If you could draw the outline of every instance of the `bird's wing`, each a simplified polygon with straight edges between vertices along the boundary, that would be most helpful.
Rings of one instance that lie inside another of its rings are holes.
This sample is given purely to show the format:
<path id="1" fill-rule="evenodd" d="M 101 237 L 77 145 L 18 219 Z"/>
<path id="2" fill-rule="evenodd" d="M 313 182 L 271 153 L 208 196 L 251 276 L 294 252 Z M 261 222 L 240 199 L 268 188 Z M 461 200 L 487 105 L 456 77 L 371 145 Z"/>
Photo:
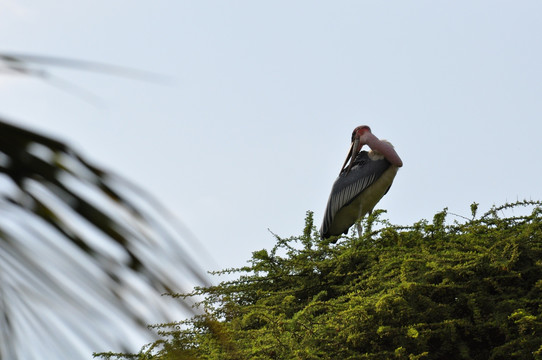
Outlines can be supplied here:
<path id="1" fill-rule="evenodd" d="M 356 157 L 354 165 L 348 174 L 341 173 L 334 183 L 329 197 L 325 212 L 323 221 L 320 232 L 323 237 L 326 237 L 336 214 L 342 208 L 348 205 L 360 194 L 371 185 L 389 168 L 390 164 L 386 159 L 378 160 L 370 160 L 367 155 L 367 152 L 363 151 Z"/>

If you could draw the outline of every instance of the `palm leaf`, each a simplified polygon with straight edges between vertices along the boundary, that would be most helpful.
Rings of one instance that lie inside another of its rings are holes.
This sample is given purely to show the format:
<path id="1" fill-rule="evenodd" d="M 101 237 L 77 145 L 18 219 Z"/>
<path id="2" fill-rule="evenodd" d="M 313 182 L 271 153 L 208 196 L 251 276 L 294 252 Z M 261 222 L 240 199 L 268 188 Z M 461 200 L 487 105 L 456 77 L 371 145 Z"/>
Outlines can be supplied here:
<path id="1" fill-rule="evenodd" d="M 94 351 L 132 351 L 149 339 L 146 324 L 172 320 L 181 313 L 182 308 L 191 309 L 190 304 L 163 297 L 161 293 L 180 292 L 192 283 L 207 284 L 207 279 L 179 239 L 192 239 L 191 235 L 147 194 L 126 180 L 94 165 L 62 141 L 13 125 L 0 118 L 0 359 L 68 359 L 89 358 Z"/>
<path id="2" fill-rule="evenodd" d="M 0 55 L 0 70 L 6 73 L 45 78 L 52 76 L 52 73 L 43 66 L 50 66 L 97 72 L 141 80 L 157 82 L 166 82 L 170 79 L 162 75 L 146 71 L 103 63 L 49 56 L 39 55 L 10 53 L 2 52 Z"/>

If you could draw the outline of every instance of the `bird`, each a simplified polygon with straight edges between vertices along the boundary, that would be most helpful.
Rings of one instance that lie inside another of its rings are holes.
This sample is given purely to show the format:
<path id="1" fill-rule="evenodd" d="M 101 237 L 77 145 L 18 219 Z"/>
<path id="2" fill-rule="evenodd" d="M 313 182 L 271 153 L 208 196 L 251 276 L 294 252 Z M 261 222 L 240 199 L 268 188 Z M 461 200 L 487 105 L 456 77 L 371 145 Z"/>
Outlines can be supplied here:
<path id="1" fill-rule="evenodd" d="M 352 225 L 357 224 L 359 234 L 361 234 L 361 227 L 358 222 L 367 214 L 371 213 L 374 207 L 388 191 L 399 169 L 404 164 L 390 142 L 378 139 L 366 124 L 355 128 L 352 133 L 351 145 L 338 177 L 332 187 L 324 214 L 323 221 L 320 230 L 321 239 L 325 239 L 347 233 Z M 368 145 L 371 150 L 367 151 L 361 150 L 364 145 Z"/>

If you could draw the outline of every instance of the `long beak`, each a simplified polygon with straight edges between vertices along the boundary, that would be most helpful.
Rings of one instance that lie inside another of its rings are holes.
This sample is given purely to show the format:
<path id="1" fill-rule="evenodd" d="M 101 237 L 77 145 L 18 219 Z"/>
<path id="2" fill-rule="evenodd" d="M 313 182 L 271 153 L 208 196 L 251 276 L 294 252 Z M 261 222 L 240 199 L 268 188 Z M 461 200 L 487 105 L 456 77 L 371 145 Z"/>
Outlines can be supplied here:
<path id="1" fill-rule="evenodd" d="M 346 170 L 346 174 L 348 174 L 352 167 L 357 153 L 359 150 L 358 145 L 359 147 L 359 142 L 360 142 L 358 138 L 355 138 L 351 145 L 346 158 L 340 172 L 341 173 L 343 172 L 349 160 L 350 160 L 350 162 Z"/>

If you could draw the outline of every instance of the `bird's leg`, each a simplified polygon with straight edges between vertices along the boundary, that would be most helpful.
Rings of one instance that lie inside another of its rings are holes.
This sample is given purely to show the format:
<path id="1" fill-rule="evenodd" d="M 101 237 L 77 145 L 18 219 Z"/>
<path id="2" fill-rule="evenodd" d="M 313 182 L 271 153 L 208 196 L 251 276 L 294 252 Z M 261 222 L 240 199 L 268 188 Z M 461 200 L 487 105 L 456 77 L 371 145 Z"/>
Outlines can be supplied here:
<path id="1" fill-rule="evenodd" d="M 357 220 L 359 221 L 355 221 L 357 222 L 355 223 L 358 235 L 358 236 L 360 239 L 362 235 L 362 231 L 361 220 Z"/>

